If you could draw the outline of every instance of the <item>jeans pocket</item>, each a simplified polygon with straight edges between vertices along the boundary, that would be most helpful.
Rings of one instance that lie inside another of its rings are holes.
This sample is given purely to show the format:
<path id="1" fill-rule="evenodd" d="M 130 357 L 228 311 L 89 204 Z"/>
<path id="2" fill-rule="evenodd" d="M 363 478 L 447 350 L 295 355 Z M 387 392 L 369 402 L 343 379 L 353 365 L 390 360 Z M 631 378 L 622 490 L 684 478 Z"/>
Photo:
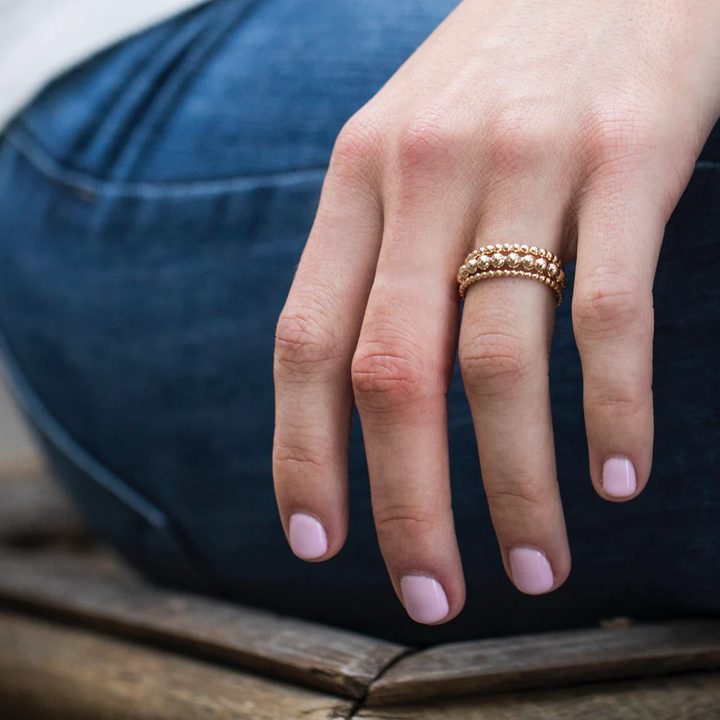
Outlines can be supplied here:
<path id="1" fill-rule="evenodd" d="M 45 149 L 69 169 L 103 179 L 120 180 L 137 179 L 147 155 L 160 137 L 166 134 L 166 125 L 186 100 L 187 92 L 197 81 L 205 66 L 244 23 L 261 0 L 217 0 L 203 3 L 132 36 L 79 64 L 50 83 L 21 114 L 15 125 L 39 140 Z"/>
<path id="2" fill-rule="evenodd" d="M 198 591 L 211 592 L 212 586 L 183 546 L 166 514 L 89 454 L 62 426 L 47 410 L 15 361 L 4 338 L 0 335 L 0 363 L 7 377 L 11 389 L 52 470 L 79 509 L 88 525 L 95 534 L 110 544 L 121 555 L 147 577 L 160 582 Z"/>

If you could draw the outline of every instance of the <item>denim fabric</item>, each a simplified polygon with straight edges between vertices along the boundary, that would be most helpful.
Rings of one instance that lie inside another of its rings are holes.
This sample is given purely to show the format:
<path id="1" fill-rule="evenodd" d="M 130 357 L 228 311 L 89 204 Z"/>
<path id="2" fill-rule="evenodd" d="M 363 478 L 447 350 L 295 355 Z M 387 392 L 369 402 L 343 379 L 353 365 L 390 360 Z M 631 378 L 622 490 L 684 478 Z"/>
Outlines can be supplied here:
<path id="1" fill-rule="evenodd" d="M 617 615 L 647 619 L 720 613 L 720 419 L 717 383 L 720 311 L 720 128 L 715 131 L 668 229 L 656 283 L 656 448 L 652 480 L 640 498 L 628 504 L 610 504 L 597 497 L 589 481 L 582 411 L 581 373 L 566 302 L 559 310 L 551 376 L 559 475 L 575 563 L 566 586 L 548 596 L 529 598 L 514 589 L 504 574 L 482 489 L 471 420 L 457 370 L 448 396 L 455 521 L 468 585 L 467 607 L 457 620 L 436 628 L 421 627 L 408 620 L 387 579 L 374 533 L 360 427 L 355 421 L 351 445 L 351 530 L 345 549 L 327 564 L 303 564 L 288 549 L 275 508 L 270 463 L 273 423 L 272 355 L 274 327 L 311 224 L 334 139 L 346 119 L 372 96 L 454 6 L 455 0 L 263 0 L 224 0 L 204 5 L 115 47 L 56 82 L 10 128 L 0 142 L 0 329 L 16 391 L 61 477 L 94 527 L 148 576 L 253 604 L 414 644 L 586 625 Z"/>

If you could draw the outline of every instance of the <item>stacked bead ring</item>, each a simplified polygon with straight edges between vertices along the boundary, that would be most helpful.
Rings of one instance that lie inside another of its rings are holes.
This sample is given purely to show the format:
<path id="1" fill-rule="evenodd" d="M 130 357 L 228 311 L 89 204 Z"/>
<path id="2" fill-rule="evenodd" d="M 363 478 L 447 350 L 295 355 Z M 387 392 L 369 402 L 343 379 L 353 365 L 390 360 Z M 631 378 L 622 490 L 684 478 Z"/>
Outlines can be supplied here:
<path id="1" fill-rule="evenodd" d="M 460 297 L 464 299 L 468 288 L 475 282 L 494 277 L 523 277 L 542 282 L 555 292 L 557 305 L 561 304 L 567 284 L 566 274 L 559 258 L 549 251 L 533 246 L 506 243 L 484 246 L 471 252 L 466 258 L 457 275 Z"/>

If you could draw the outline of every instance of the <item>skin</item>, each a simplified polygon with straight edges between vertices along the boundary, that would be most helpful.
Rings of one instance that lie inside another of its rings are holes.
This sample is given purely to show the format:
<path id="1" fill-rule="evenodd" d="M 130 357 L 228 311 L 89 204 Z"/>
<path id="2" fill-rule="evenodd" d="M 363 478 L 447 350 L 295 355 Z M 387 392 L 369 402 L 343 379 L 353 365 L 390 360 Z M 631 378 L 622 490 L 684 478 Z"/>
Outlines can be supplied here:
<path id="1" fill-rule="evenodd" d="M 548 385 L 549 350 L 554 320 L 554 294 L 536 281 L 501 277 L 476 283 L 468 291 L 461 328 L 456 274 L 468 251 L 489 243 L 521 243 L 547 248 L 567 262 L 577 260 L 572 315 L 584 375 L 584 403 L 592 483 L 603 498 L 602 466 L 609 457 L 629 458 L 637 475 L 637 496 L 649 478 L 653 439 L 652 394 L 653 279 L 665 225 L 690 178 L 695 160 L 720 114 L 720 0 L 464 0 L 377 94 L 349 121 L 337 140 L 317 216 L 277 329 L 274 474 L 278 504 L 286 533 L 292 513 L 305 513 L 322 522 L 329 544 L 320 561 L 338 553 L 347 534 L 347 456 L 352 403 L 356 402 L 363 426 L 377 533 L 390 576 L 401 600 L 400 578 L 408 574 L 431 576 L 441 584 L 449 601 L 448 621 L 462 609 L 465 590 L 450 504 L 446 398 L 458 342 L 463 378 L 474 420 L 485 489 L 505 567 L 512 579 L 509 552 L 518 546 L 539 549 L 551 564 L 555 590 L 568 577 L 571 562 L 556 474 Z"/>

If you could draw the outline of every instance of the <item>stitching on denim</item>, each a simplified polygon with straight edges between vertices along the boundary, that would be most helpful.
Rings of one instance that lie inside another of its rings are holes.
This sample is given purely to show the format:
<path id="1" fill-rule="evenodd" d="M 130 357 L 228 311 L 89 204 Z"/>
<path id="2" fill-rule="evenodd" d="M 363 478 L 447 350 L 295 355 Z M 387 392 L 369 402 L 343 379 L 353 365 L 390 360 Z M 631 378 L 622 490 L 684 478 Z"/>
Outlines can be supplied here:
<path id="1" fill-rule="evenodd" d="M 15 360 L 4 335 L 0 332 L 0 354 L 3 370 L 10 381 L 9 386 L 16 400 L 38 426 L 67 458 L 124 505 L 137 513 L 154 528 L 168 531 L 168 523 L 165 514 L 106 468 L 81 446 L 62 426 L 54 417 L 36 394 Z"/>
<path id="2" fill-rule="evenodd" d="M 70 189 L 86 193 L 115 197 L 135 197 L 150 198 L 204 196 L 232 193 L 240 193 L 262 188 L 295 186 L 322 182 L 327 172 L 327 165 L 311 168 L 289 170 L 264 174 L 239 176 L 209 180 L 142 182 L 104 180 L 63 166 L 21 129 L 15 128 L 4 136 L 4 140 L 46 178 Z"/>
<path id="3" fill-rule="evenodd" d="M 262 174 L 208 180 L 188 181 L 133 182 L 104 180 L 63 166 L 25 130 L 17 126 L 1 138 L 20 154 L 39 172 L 48 179 L 72 190 L 99 195 L 122 197 L 160 198 L 165 197 L 200 197 L 231 193 L 239 193 L 261 188 L 302 185 L 321 182 L 327 173 L 328 165 Z M 703 159 L 696 162 L 695 169 L 717 169 L 720 165 L 720 159 Z"/>

